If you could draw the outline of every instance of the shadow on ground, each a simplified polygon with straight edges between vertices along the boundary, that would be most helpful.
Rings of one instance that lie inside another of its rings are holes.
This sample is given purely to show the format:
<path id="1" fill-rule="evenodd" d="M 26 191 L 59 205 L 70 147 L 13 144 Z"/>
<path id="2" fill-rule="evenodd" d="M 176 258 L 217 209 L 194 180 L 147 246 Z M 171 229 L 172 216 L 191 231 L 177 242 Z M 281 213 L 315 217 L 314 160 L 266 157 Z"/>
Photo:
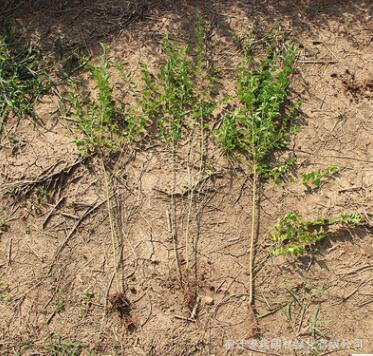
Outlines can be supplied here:
<path id="1" fill-rule="evenodd" d="M 59 36 L 69 43 L 82 43 L 93 52 L 97 47 L 98 42 L 108 42 L 122 31 L 130 28 L 134 34 L 138 28 L 141 37 L 141 31 L 147 23 L 154 21 L 164 21 L 167 17 L 180 22 L 180 29 L 186 37 L 195 30 L 190 27 L 190 15 L 196 8 L 200 8 L 203 14 L 214 29 L 221 35 L 228 36 L 233 32 L 230 23 L 237 13 L 244 13 L 249 19 L 253 19 L 257 25 L 266 27 L 276 25 L 281 25 L 285 31 L 294 31 L 293 35 L 307 31 L 312 33 L 313 28 L 329 28 L 331 20 L 340 22 L 342 30 L 347 28 L 350 23 L 365 25 L 369 20 L 372 14 L 372 8 L 367 0 L 352 0 L 348 1 L 328 0 L 308 0 L 258 1 L 254 0 L 242 1 L 186 1 L 160 1 L 142 0 L 138 1 L 114 0 L 109 1 L 97 0 L 68 0 L 63 2 L 54 0 L 11 1 L 7 0 L 0 14 L 0 23 L 16 21 L 20 24 L 36 32 L 45 44 L 55 41 Z"/>

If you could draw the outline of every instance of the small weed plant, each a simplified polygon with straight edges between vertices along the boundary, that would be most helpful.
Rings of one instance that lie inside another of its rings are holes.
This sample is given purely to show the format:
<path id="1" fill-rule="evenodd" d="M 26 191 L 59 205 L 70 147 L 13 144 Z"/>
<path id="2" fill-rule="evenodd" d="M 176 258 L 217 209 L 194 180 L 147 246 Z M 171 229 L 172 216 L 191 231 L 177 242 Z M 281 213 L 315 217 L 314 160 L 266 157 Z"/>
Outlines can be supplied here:
<path id="1" fill-rule="evenodd" d="M 9 294 L 9 285 L 5 283 L 0 281 L 0 301 L 10 301 L 11 298 Z"/>
<path id="2" fill-rule="evenodd" d="M 307 189 L 318 189 L 320 188 L 322 183 L 323 183 L 333 176 L 339 172 L 339 167 L 335 165 L 332 165 L 323 170 L 320 170 L 308 173 L 304 173 L 301 177 L 302 183 Z"/>
<path id="3" fill-rule="evenodd" d="M 22 33 L 11 26 L 6 26 L 0 33 L 0 133 L 4 130 L 5 124 L 10 115 L 14 115 L 18 123 L 21 118 L 29 117 L 37 121 L 38 117 L 34 109 L 35 104 L 41 99 L 43 95 L 49 93 L 52 86 L 52 82 L 50 78 L 50 67 L 38 47 L 30 42 L 23 39 Z"/>
<path id="4" fill-rule="evenodd" d="M 305 221 L 298 212 L 291 212 L 293 213 L 288 213 L 282 218 L 277 221 L 274 227 L 274 231 L 270 234 L 270 238 L 274 243 L 276 245 L 268 250 L 275 256 L 284 255 L 293 255 L 297 256 L 305 254 L 307 248 L 313 247 L 328 236 L 328 227 L 337 225 L 342 227 L 351 226 L 359 226 L 363 221 L 363 217 L 357 213 L 346 214 L 332 218 L 323 218 L 311 221 Z"/>
<path id="5" fill-rule="evenodd" d="M 82 301 L 81 299 L 82 306 L 83 305 L 90 305 L 92 301 L 95 296 L 94 292 L 88 288 L 83 291 Z"/>
<path id="6" fill-rule="evenodd" d="M 2 233 L 6 232 L 9 228 L 9 221 L 6 219 L 0 219 L 0 237 Z"/>
<path id="7" fill-rule="evenodd" d="M 49 355 L 56 356 L 77 356 L 81 355 L 83 348 L 85 345 L 81 341 L 73 339 L 63 339 L 59 337 L 54 336 L 52 342 L 48 347 L 47 345 L 47 350 L 49 353 Z"/>
<path id="8" fill-rule="evenodd" d="M 65 304 L 63 300 L 60 300 L 56 302 L 53 306 L 54 311 L 56 314 L 63 313 L 61 312 L 65 311 Z"/>
<path id="9" fill-rule="evenodd" d="M 265 163 L 259 163 L 256 167 L 259 176 L 265 177 L 269 179 L 275 183 L 275 184 L 279 184 L 285 181 L 289 172 L 295 168 L 296 164 L 296 163 L 295 159 L 289 159 L 284 162 L 285 163 L 275 165 L 273 166 L 272 167 Z"/>

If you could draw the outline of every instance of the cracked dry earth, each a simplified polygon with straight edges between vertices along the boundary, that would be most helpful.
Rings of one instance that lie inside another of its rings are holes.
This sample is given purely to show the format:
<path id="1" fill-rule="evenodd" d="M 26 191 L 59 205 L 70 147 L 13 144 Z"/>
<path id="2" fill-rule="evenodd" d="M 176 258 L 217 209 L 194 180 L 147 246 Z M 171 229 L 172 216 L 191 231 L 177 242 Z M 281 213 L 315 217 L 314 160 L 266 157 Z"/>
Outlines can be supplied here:
<path id="1" fill-rule="evenodd" d="M 299 355 L 320 354 L 344 355 L 373 352 L 373 250 L 372 246 L 373 196 L 372 37 L 370 4 L 363 1 L 275 1 L 145 2 L 140 15 L 127 22 L 118 22 L 117 8 L 128 8 L 130 1 L 72 3 L 71 9 L 46 9 L 41 1 L 16 9 L 12 16 L 44 39 L 62 32 L 76 40 L 83 39 L 94 54 L 98 41 L 107 43 L 114 57 L 125 58 L 131 69 L 136 69 L 140 58 L 145 58 L 153 66 L 159 65 L 159 44 L 162 34 L 169 32 L 177 39 L 189 41 L 195 10 L 199 5 L 208 25 L 210 61 L 221 68 L 227 91 L 233 90 L 233 64 L 239 62 L 239 41 L 230 32 L 239 34 L 257 22 L 266 30 L 277 22 L 302 46 L 291 88 L 292 95 L 302 100 L 302 130 L 295 134 L 283 155 L 296 158 L 297 168 L 292 177 L 280 185 L 267 182 L 262 188 L 259 234 L 255 262 L 255 308 L 248 304 L 248 259 L 251 216 L 251 178 L 238 164 L 226 161 L 212 139 L 204 150 L 209 169 L 201 169 L 197 132 L 184 136 L 174 155 L 157 140 L 149 140 L 105 161 L 97 156 L 82 161 L 66 125 L 55 115 L 51 118 L 55 98 L 46 98 L 37 109 L 46 127 L 36 126 L 24 119 L 16 129 L 10 126 L 0 141 L 0 218 L 9 219 L 9 229 L 0 232 L 0 354 L 53 355 L 51 346 L 62 340 L 74 340 L 82 346 L 75 349 L 85 355 L 210 355 L 260 354 Z M 347 211 L 359 211 L 369 223 L 364 227 L 333 232 L 313 254 L 299 259 L 270 256 L 266 250 L 269 245 L 268 236 L 277 218 L 295 209 L 308 219 L 341 214 Z M 321 186 L 318 191 L 308 192 L 300 182 L 300 174 L 325 168 L 337 164 L 341 169 L 338 175 Z M 41 196 L 32 190 L 15 199 L 8 194 L 8 188 L 21 181 L 34 181 L 46 176 L 47 196 Z M 313 351 L 301 343 L 325 339 L 331 349 Z M 299 348 L 287 348 L 265 343 L 276 338 L 298 342 Z M 261 342 L 261 349 L 254 351 L 256 341 Z M 98 22 L 102 14 L 106 21 Z"/>

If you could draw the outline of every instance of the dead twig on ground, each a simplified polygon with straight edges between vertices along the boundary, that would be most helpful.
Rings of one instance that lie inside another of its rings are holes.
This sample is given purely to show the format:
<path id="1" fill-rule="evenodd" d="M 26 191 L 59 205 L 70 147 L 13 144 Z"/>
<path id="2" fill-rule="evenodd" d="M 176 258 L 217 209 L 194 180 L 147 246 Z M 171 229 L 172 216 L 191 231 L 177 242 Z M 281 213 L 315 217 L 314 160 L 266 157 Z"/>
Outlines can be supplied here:
<path id="1" fill-rule="evenodd" d="M 65 198 L 66 197 L 61 197 L 58 201 L 52 208 L 46 217 L 42 225 L 43 229 L 45 228 L 52 216 L 52 215 L 57 208 L 64 202 Z"/>
<path id="2" fill-rule="evenodd" d="M 48 167 L 35 178 L 22 180 L 11 184 L 7 185 L 1 190 L 9 193 L 18 198 L 25 198 L 33 192 L 35 188 L 42 186 L 49 191 L 54 191 L 53 195 L 59 194 L 66 182 L 67 177 L 81 164 L 86 161 L 88 157 L 80 159 L 74 163 L 65 167 L 60 170 L 56 172 L 50 173 L 63 161 L 59 161 Z"/>
<path id="3" fill-rule="evenodd" d="M 359 289 L 369 283 L 369 282 L 373 280 L 371 279 L 367 281 L 364 281 L 360 282 L 358 286 L 347 295 L 348 296 L 343 297 L 339 304 L 340 304 L 346 301 L 355 294 L 359 291 Z"/>
<path id="4" fill-rule="evenodd" d="M 274 314 L 288 305 L 288 303 L 284 303 L 286 304 L 283 304 L 268 312 L 264 314 L 256 316 L 256 319 L 259 320 L 264 318 L 270 315 Z"/>
<path id="5" fill-rule="evenodd" d="M 187 321 L 191 322 L 195 322 L 196 320 L 191 318 L 178 315 L 174 315 L 174 318 Z"/>
<path id="6" fill-rule="evenodd" d="M 199 296 L 197 296 L 195 304 L 192 311 L 190 315 L 190 319 L 191 319 L 195 320 L 197 315 L 198 310 L 200 302 L 201 302 L 201 297 Z"/>
<path id="7" fill-rule="evenodd" d="M 324 65 L 331 64 L 335 64 L 339 62 L 335 60 L 305 60 L 303 61 L 299 61 L 300 64 L 320 64 Z"/>
<path id="8" fill-rule="evenodd" d="M 65 239 L 57 249 L 55 253 L 52 261 L 48 271 L 48 275 L 50 275 L 56 261 L 58 257 L 62 251 L 76 232 L 78 228 L 85 219 L 107 202 L 107 199 L 104 200 L 92 206 L 88 207 L 78 221 L 77 221 L 68 234 Z M 115 194 L 114 192 L 109 198 L 112 198 Z"/>
<path id="9" fill-rule="evenodd" d="M 9 241 L 8 252 L 8 267 L 11 263 L 12 251 L 12 246 L 13 240 L 11 237 Z"/>

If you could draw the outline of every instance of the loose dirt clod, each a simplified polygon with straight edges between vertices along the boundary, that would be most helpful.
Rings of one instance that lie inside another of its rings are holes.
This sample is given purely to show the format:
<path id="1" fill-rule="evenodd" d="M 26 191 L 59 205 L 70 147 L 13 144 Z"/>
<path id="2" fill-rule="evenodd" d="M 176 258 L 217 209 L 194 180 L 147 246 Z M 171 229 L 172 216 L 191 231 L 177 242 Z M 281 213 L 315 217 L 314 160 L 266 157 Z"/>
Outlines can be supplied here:
<path id="1" fill-rule="evenodd" d="M 373 99 L 373 80 L 371 79 L 358 80 L 355 74 L 350 72 L 349 70 L 346 70 L 344 74 L 340 76 L 343 84 L 346 91 L 352 98 L 355 102 L 359 102 L 362 99 Z"/>
<path id="2" fill-rule="evenodd" d="M 111 310 L 118 313 L 122 321 L 123 325 L 129 332 L 133 332 L 135 329 L 135 324 L 132 319 L 131 312 L 131 304 L 129 300 L 124 293 L 119 293 L 119 292 L 109 296 L 109 301 L 111 306 Z"/>
<path id="3" fill-rule="evenodd" d="M 204 299 L 204 304 L 209 305 L 213 305 L 215 302 L 214 298 L 213 298 L 210 296 L 205 296 Z"/>

